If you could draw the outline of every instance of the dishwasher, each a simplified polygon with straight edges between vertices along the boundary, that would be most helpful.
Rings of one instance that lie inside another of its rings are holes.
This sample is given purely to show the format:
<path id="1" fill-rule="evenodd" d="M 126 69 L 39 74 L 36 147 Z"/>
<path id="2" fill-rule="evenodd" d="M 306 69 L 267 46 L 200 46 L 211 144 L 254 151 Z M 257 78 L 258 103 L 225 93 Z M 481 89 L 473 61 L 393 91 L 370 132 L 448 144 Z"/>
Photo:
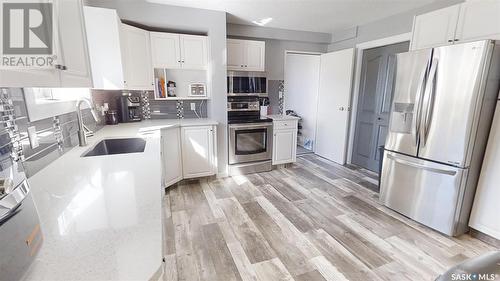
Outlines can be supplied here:
<path id="1" fill-rule="evenodd" d="M 0 271 L 2 280 L 20 280 L 33 262 L 41 246 L 43 239 L 38 214 L 33 200 L 30 191 L 29 185 L 25 177 L 17 180 L 7 176 L 7 178 L 0 179 L 0 250 L 2 254 L 0 256 Z"/>

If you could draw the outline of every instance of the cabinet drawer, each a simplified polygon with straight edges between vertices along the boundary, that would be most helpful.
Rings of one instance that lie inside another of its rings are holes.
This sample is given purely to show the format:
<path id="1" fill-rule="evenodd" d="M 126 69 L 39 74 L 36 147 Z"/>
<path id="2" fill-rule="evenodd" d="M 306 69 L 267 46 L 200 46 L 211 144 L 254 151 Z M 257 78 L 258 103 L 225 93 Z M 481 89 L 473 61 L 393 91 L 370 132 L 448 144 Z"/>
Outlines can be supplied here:
<path id="1" fill-rule="evenodd" d="M 274 130 L 287 129 L 296 129 L 297 127 L 297 120 L 287 120 L 285 121 L 274 121 L 273 126 L 274 126 Z"/>

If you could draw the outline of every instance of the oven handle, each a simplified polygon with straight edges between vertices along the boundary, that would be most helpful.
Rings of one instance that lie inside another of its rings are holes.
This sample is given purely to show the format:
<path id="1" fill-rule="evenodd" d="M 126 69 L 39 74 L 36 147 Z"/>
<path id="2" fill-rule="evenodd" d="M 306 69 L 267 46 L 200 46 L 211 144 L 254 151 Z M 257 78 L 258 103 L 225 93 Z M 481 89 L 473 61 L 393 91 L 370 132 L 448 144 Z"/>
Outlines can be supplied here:
<path id="1" fill-rule="evenodd" d="M 229 127 L 230 129 L 235 128 L 263 128 L 272 127 L 272 123 L 270 122 L 269 124 L 257 123 L 238 124 L 230 124 Z"/>
<path id="2" fill-rule="evenodd" d="M 29 189 L 28 185 L 26 181 L 24 181 L 10 193 L 0 200 L 0 220 L 2 223 L 6 220 L 12 216 L 21 205 L 23 201 L 29 193 Z"/>

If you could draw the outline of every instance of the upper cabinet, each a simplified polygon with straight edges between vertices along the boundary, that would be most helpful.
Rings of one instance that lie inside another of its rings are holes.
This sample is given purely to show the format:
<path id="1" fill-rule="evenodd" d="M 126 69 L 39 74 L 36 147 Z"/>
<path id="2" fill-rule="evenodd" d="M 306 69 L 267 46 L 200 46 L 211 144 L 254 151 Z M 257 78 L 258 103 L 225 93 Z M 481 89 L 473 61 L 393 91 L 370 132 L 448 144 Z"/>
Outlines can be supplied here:
<path id="1" fill-rule="evenodd" d="M 459 42 L 486 39 L 500 39 L 500 2 L 496 1 L 468 1 L 462 4 L 452 6 L 417 16 L 414 19 L 412 40 L 410 49 L 414 50 L 434 47 L 452 44 Z"/>
<path id="2" fill-rule="evenodd" d="M 88 53 L 84 19 L 83 6 L 81 1 L 69 0 L 62 0 L 60 1 L 54 1 L 58 10 L 57 14 L 59 27 L 59 41 L 61 61 L 62 71 L 60 72 L 61 86 L 66 87 L 91 87 L 92 85 L 90 62 Z"/>
<path id="3" fill-rule="evenodd" d="M 227 39 L 227 70 L 246 71 L 265 71 L 265 42 L 263 41 L 242 40 L 236 39 Z"/>
<path id="4" fill-rule="evenodd" d="M 457 5 L 438 10 L 422 15 L 416 16 L 414 20 L 413 33 L 411 44 L 411 50 L 421 49 L 444 45 L 452 43 L 455 38 L 455 32 L 460 9 L 460 5 Z"/>
<path id="5" fill-rule="evenodd" d="M 0 87 L 92 87 L 92 82 L 85 30 L 82 0 L 62 0 L 53 2 L 54 28 L 43 33 L 49 34 L 53 33 L 53 52 L 55 56 L 55 60 L 51 68 L 37 69 L 33 68 L 23 69 L 2 69 L 0 77 Z M 31 40 L 40 40 L 36 35 L 29 38 L 31 45 Z"/>
<path id="6" fill-rule="evenodd" d="M 93 84 L 95 89 L 118 90 L 125 88 L 124 82 L 125 80 L 123 70 L 121 49 L 120 42 L 120 37 L 121 23 L 115 10 L 109 9 L 85 6 L 84 9 L 88 45 L 92 74 Z"/>
<path id="7" fill-rule="evenodd" d="M 122 23 L 120 37 L 121 42 L 122 58 L 125 79 L 124 83 L 126 89 L 141 90 L 150 90 L 154 89 L 153 68 L 151 62 L 151 53 L 149 32 L 145 30 L 128 25 Z"/>
<path id="8" fill-rule="evenodd" d="M 460 41 L 471 41 L 483 39 L 500 39 L 500 1 L 469 1 L 460 5 L 460 13 L 456 33 L 456 38 Z"/>
<path id="9" fill-rule="evenodd" d="M 154 68 L 185 69 L 206 69 L 208 62 L 208 51 L 207 36 L 187 35 L 170 33 L 152 32 L 150 33 L 151 43 L 152 64 Z"/>

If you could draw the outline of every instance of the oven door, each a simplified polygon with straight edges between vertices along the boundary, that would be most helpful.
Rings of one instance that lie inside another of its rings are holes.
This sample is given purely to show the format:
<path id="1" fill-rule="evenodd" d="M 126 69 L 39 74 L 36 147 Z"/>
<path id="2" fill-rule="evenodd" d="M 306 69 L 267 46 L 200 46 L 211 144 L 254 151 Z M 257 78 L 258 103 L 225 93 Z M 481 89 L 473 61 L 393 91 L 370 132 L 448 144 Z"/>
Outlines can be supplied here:
<path id="1" fill-rule="evenodd" d="M 272 123 L 267 123 L 233 124 L 229 125 L 229 164 L 235 164 L 258 161 L 270 160 L 272 156 Z"/>

